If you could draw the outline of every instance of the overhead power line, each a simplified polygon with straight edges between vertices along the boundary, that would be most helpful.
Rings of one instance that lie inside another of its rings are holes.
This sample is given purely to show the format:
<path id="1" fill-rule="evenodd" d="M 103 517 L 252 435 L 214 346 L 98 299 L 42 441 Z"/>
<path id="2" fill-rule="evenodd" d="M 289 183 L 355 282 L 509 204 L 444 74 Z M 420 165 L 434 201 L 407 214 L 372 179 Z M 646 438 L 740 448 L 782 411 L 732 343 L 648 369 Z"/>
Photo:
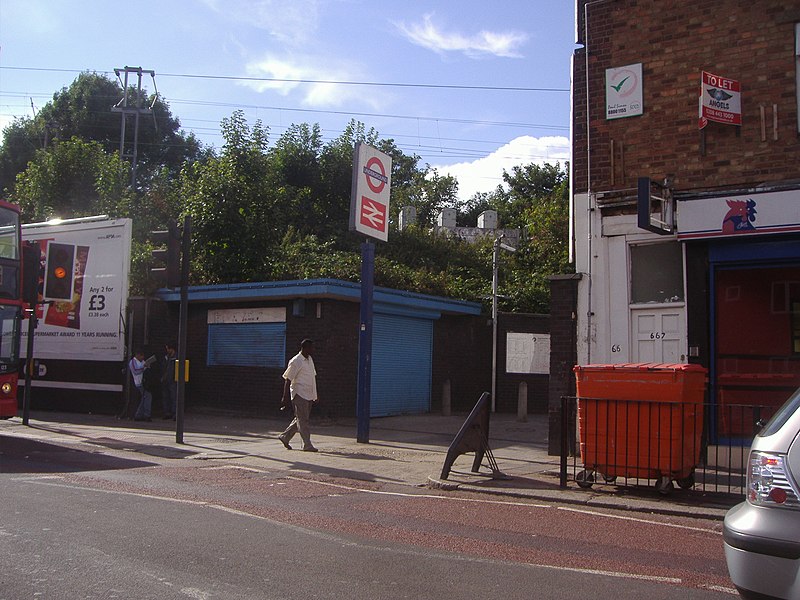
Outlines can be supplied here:
<path id="1" fill-rule="evenodd" d="M 436 123 L 444 123 L 522 128 L 557 131 L 568 131 L 568 127 L 564 126 L 519 122 L 511 122 L 366 112 L 302 108 L 176 98 L 161 98 L 173 104 L 231 108 L 236 109 L 329 115 L 341 115 L 355 118 L 386 119 Z M 486 140 L 462 139 L 404 133 L 392 133 L 382 132 L 384 136 L 395 139 L 400 147 L 412 152 L 417 152 L 434 160 L 452 158 L 467 160 L 485 155 L 487 151 L 475 148 L 458 147 L 462 144 L 502 144 Z M 569 92 L 570 89 L 487 86 L 429 84 L 291 79 L 203 75 L 180 73 L 160 73 L 159 77 L 177 77 L 203 79 L 298 83 L 379 86 L 407 88 L 431 88 L 490 91 Z M 76 73 L 90 72 L 110 75 L 112 71 L 0 66 L 0 70 Z M 182 128 L 192 131 L 205 131 L 204 135 L 221 136 L 218 129 L 199 126 L 187 127 L 185 121 L 212 122 L 188 118 L 183 121 Z M 39 94 L 4 90 L 0 96 L 30 98 Z M 550 156 L 540 156 L 541 150 L 534 157 L 526 153 L 525 158 L 546 159 Z M 283 125 L 271 124 L 275 129 L 284 129 Z M 448 145 L 447 142 L 456 142 L 458 146 Z M 41 98 L 48 98 L 50 94 L 42 94 Z M 549 150 L 544 150 L 544 154 L 550 154 Z"/>
<path id="2" fill-rule="evenodd" d="M 382 113 L 372 113 L 360 111 L 343 111 L 319 109 L 313 109 L 246 104 L 196 100 L 177 99 L 169 98 L 170 104 L 183 104 L 203 106 L 214 106 L 255 110 L 272 110 L 288 112 L 296 112 L 316 114 L 327 114 L 349 116 L 357 116 L 379 118 L 387 118 L 404 120 L 425 121 L 476 125 L 499 126 L 534 128 L 560 130 L 569 130 L 568 126 L 546 125 L 530 123 L 464 119 L 437 117 L 429 117 Z"/>
<path id="3" fill-rule="evenodd" d="M 498 121 L 419 116 L 384 113 L 373 113 L 361 111 L 344 111 L 277 106 L 197 100 L 174 98 L 168 98 L 160 96 L 171 105 L 179 104 L 253 110 L 268 110 L 314 114 L 343 115 L 343 116 L 379 118 L 461 124 L 490 126 L 511 127 L 563 131 L 569 130 L 568 126 L 518 122 Z M 0 93 L 0 99 L 4 96 L 15 97 L 28 97 L 32 95 L 28 92 L 20 92 L 4 91 Z M 33 94 L 34 97 L 48 98 L 47 94 Z M 19 108 L 23 105 L 15 105 Z"/>
<path id="4" fill-rule="evenodd" d="M 228 76 L 160 73 L 161 77 L 197 78 L 206 79 L 282 83 L 327 84 L 358 86 L 370 86 L 412 88 L 439 89 L 476 90 L 489 91 L 512 91 L 535 92 L 569 92 L 569 89 L 555 88 L 539 88 L 516 86 L 491 86 L 448 84 L 405 83 L 395 82 L 377 82 L 334 80 L 297 79 L 262 77 Z"/>
<path id="5" fill-rule="evenodd" d="M 553 88 L 539 87 L 448 84 L 359 81 L 336 80 L 298 79 L 285 78 L 221 75 L 194 74 L 184 73 L 160 73 L 160 77 L 190 78 L 199 79 L 241 81 L 279 83 L 328 84 L 355 86 L 389 87 L 435 89 L 475 90 L 486 91 L 552 92 L 563 93 L 570 93 L 570 88 Z M 0 69 L 28 71 L 80 73 L 87 70 L 6 66 L 0 66 Z M 92 72 L 111 75 L 112 71 L 88 69 Z"/>

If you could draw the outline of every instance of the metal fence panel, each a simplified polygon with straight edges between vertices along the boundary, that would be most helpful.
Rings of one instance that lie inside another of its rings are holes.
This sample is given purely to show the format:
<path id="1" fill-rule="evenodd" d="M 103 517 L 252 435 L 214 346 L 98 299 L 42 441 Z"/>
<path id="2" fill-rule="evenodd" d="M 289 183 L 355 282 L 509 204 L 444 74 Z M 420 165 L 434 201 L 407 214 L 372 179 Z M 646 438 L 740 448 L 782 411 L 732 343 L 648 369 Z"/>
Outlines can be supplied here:
<path id="1" fill-rule="evenodd" d="M 571 482 L 582 488 L 600 485 L 653 486 L 662 494 L 669 494 L 676 484 L 682 489 L 705 493 L 740 495 L 745 494 L 747 460 L 752 437 L 758 430 L 760 417 L 768 407 L 745 405 L 727 405 L 723 407 L 705 403 L 562 397 L 562 436 L 560 485 L 567 488 Z M 716 431 L 718 423 L 738 423 L 738 436 L 719 437 Z"/>

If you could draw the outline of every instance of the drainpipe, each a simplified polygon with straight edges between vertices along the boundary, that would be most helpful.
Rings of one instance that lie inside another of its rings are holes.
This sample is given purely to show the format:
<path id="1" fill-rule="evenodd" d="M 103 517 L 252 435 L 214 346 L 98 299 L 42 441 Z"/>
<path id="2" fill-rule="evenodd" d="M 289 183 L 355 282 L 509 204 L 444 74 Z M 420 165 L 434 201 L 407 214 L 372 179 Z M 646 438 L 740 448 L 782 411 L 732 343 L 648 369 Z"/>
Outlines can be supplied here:
<path id="1" fill-rule="evenodd" d="M 587 363 L 591 364 L 592 346 L 591 330 L 593 313 L 592 309 L 593 287 L 592 256 L 593 232 L 594 194 L 592 190 L 591 167 L 591 139 L 590 94 L 589 55 L 588 20 L 589 7 L 607 2 L 610 0 L 593 0 L 584 4 L 584 33 L 583 37 L 585 58 L 585 79 L 586 113 L 587 191 L 587 231 L 588 235 L 587 252 L 587 274 L 588 278 L 587 297 L 587 326 L 586 330 L 587 340 Z"/>

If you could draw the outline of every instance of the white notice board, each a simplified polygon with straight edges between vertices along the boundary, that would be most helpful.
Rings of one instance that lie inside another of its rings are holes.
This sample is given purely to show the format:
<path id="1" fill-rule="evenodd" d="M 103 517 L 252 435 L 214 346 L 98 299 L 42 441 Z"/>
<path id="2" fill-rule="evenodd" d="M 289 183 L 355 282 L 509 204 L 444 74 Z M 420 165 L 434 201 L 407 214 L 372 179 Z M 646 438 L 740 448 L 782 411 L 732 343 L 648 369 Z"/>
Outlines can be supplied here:
<path id="1" fill-rule="evenodd" d="M 550 334 L 540 334 L 508 332 L 506 339 L 506 373 L 535 374 L 549 374 L 550 368 Z"/>

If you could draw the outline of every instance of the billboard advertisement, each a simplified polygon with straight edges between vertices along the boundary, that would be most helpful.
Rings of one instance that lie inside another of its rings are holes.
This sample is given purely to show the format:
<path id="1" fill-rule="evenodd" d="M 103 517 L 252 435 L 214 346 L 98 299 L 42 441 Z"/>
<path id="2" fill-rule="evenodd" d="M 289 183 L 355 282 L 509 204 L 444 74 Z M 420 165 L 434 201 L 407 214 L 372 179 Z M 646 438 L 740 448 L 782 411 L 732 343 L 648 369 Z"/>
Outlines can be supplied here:
<path id="1" fill-rule="evenodd" d="M 34 242 L 39 248 L 43 268 L 39 288 L 38 325 L 35 331 L 34 358 L 97 361 L 112 361 L 123 360 L 125 356 L 123 317 L 128 294 L 128 282 L 131 242 L 131 219 L 87 218 L 51 223 L 22 225 L 22 241 Z M 21 350 L 24 357 L 27 346 L 27 327 L 23 327 Z"/>

